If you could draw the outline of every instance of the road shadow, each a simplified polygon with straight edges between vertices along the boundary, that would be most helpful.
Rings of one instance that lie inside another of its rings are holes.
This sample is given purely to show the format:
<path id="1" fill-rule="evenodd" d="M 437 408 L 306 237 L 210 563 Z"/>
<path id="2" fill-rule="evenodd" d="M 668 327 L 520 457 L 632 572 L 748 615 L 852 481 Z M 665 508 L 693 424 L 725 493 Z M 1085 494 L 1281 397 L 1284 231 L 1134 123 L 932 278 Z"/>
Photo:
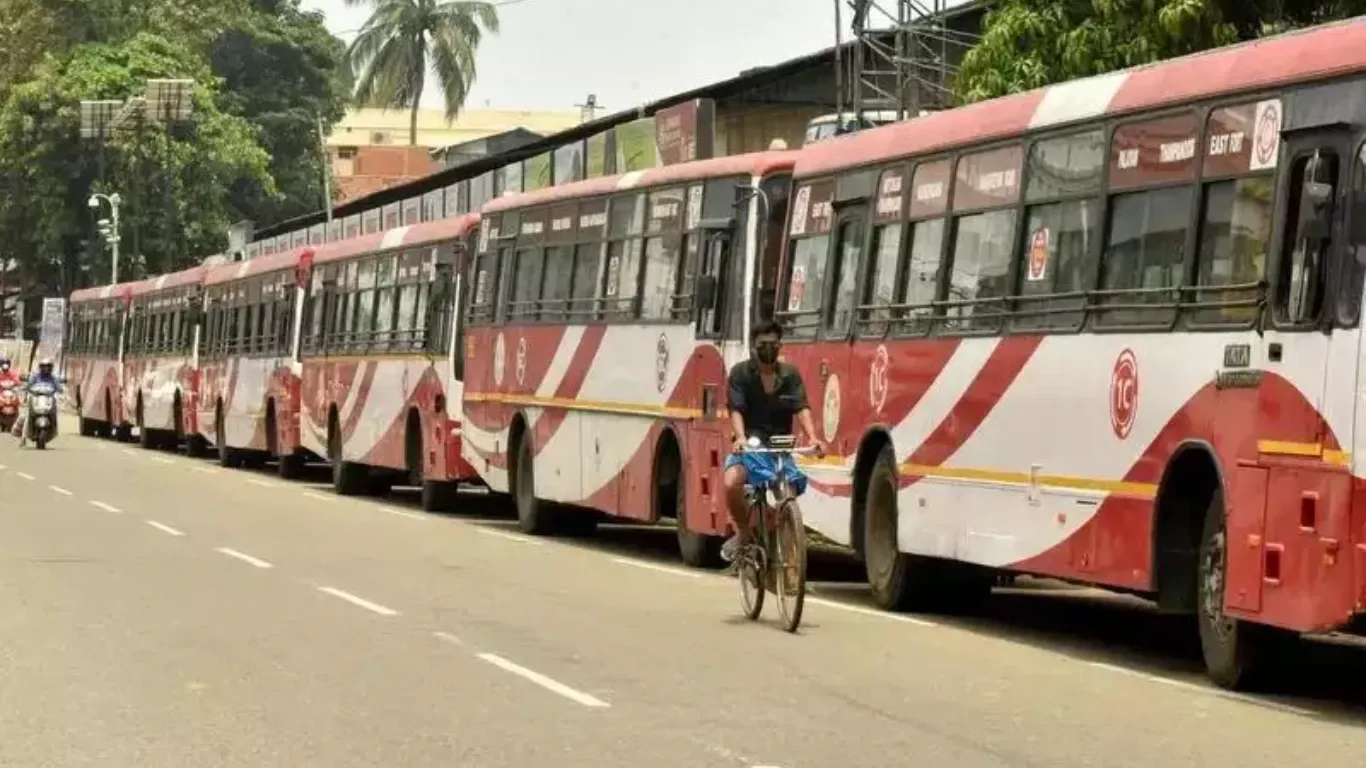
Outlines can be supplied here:
<path id="1" fill-rule="evenodd" d="M 998 587 L 980 611 L 970 616 L 925 616 L 939 624 L 1141 674 L 1207 687 L 1193 617 L 1164 615 L 1140 599 L 1043 579 L 1022 577 L 1009 587 Z M 1306 640 L 1279 660 L 1277 672 L 1268 689 L 1254 699 L 1312 711 L 1325 718 L 1357 725 L 1366 724 L 1366 647 L 1362 643 L 1314 640 Z M 593 534 L 559 538 L 568 545 L 612 556 L 623 556 L 667 566 L 679 567 L 676 532 L 672 524 L 640 525 L 602 523 Z M 877 611 L 865 582 L 863 567 L 845 549 L 815 544 L 810 551 L 808 569 L 813 595 Z M 515 511 L 507 497 L 478 490 L 460 492 L 456 511 L 435 514 L 508 532 L 517 531 Z M 369 499 L 408 511 L 420 511 L 420 493 L 414 488 L 398 487 L 384 495 Z M 326 466 L 309 466 L 300 480 L 323 491 L 331 479 Z M 809 606 L 808 612 L 820 612 L 820 606 Z M 273 475 L 269 468 L 258 472 Z"/>

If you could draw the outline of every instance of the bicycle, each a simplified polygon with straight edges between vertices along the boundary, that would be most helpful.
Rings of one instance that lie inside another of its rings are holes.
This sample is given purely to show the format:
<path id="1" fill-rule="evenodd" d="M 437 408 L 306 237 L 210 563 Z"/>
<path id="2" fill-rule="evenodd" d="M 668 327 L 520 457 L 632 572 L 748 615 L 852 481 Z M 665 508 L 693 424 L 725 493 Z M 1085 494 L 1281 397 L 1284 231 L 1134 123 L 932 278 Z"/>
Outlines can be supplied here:
<path id="1" fill-rule="evenodd" d="M 812 453 L 814 448 L 795 448 L 795 436 L 771 436 L 767 448 L 756 438 L 750 438 L 744 452 L 775 455 L 777 459 L 773 480 L 760 486 L 749 485 L 746 490 L 748 503 L 752 512 L 751 526 L 757 532 L 756 541 L 746 545 L 736 555 L 736 569 L 741 585 L 742 606 L 747 619 L 757 620 L 762 612 L 766 591 L 773 591 L 777 597 L 783 626 L 786 631 L 795 633 L 800 623 L 806 590 L 807 546 L 805 529 L 793 489 L 785 478 L 785 471 L 794 454 Z"/>

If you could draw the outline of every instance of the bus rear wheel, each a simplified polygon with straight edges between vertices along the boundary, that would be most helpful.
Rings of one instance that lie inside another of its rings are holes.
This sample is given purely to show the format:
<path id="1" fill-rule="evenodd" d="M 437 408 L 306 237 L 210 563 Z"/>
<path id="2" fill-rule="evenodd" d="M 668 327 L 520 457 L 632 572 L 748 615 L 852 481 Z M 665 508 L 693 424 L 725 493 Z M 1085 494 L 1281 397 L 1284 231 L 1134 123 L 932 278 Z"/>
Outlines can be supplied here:
<path id="1" fill-rule="evenodd" d="M 513 478 L 513 489 L 518 518 L 519 530 L 531 535 L 547 535 L 555 530 L 555 511 L 550 505 L 543 503 L 535 496 L 534 457 L 531 439 L 524 434 L 518 441 L 515 456 L 515 470 Z"/>
<path id="2" fill-rule="evenodd" d="M 1225 509 L 1222 489 L 1216 489 L 1205 515 L 1197 571 L 1197 622 L 1203 657 L 1208 675 L 1215 684 L 1228 690 L 1245 690 L 1266 684 L 1274 668 L 1272 659 L 1293 647 L 1296 636 L 1285 630 L 1244 621 L 1229 616 L 1224 612 L 1228 550 Z"/>
<path id="3" fill-rule="evenodd" d="M 428 512 L 453 512 L 457 504 L 458 484 L 450 481 L 444 481 L 422 480 L 421 485 L 421 508 Z"/>
<path id="4" fill-rule="evenodd" d="M 365 466 L 343 460 L 342 439 L 339 428 L 334 423 L 334 427 L 329 433 L 329 460 L 331 464 L 333 489 L 337 494 L 345 496 L 355 496 L 363 494 L 368 489 L 368 473 Z"/>
<path id="5" fill-rule="evenodd" d="M 864 560 L 867 579 L 875 602 L 882 609 L 897 611 L 926 609 L 933 590 L 928 575 L 931 565 L 925 558 L 901 552 L 898 543 L 899 514 L 897 500 L 899 487 L 894 454 L 891 446 L 885 446 L 878 456 L 869 474 L 864 495 L 863 522 Z"/>

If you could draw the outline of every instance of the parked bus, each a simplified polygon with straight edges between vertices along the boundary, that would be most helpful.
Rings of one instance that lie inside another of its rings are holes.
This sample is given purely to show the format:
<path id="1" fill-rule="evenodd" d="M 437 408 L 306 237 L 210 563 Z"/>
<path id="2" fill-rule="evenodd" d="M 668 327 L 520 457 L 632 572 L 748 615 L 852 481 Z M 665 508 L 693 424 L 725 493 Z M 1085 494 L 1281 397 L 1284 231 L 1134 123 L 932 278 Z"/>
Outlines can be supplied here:
<path id="1" fill-rule="evenodd" d="M 124 329 L 132 293 L 132 282 L 74 291 L 69 298 L 67 332 L 62 369 L 69 381 L 68 404 L 74 408 L 81 435 L 127 438 L 131 435 L 131 425 L 127 419 L 123 396 Z"/>
<path id="2" fill-rule="evenodd" d="M 477 213 L 378 232 L 318 247 L 311 272 L 311 297 L 301 318 L 302 446 L 331 462 L 334 490 L 345 495 L 385 491 L 395 483 L 421 487 L 423 509 L 433 510 L 452 507 L 457 484 L 479 479 L 461 455 L 461 402 L 463 394 L 463 265 L 470 240 L 478 231 Z"/>
<path id="3" fill-rule="evenodd" d="M 1361 628 L 1366 604 L 1366 498 L 1361 497 L 1366 410 L 1359 408 L 1366 187 L 1366 21 L 1359 19 L 959 108 L 804 149 L 797 162 L 778 314 L 791 328 L 784 350 L 811 388 L 814 416 L 837 457 L 810 465 L 814 481 L 802 504 L 808 525 L 861 554 L 876 601 L 887 608 L 915 608 L 976 599 L 989 591 L 995 569 L 1057 577 L 1149 597 L 1162 609 L 1196 613 L 1208 674 L 1230 688 L 1252 681 L 1282 639 L 1306 632 Z"/>
<path id="4" fill-rule="evenodd" d="M 302 450 L 299 432 L 300 397 L 299 320 L 307 293 L 314 250 L 304 246 L 240 262 L 224 263 L 207 268 L 203 282 L 204 340 L 199 349 L 201 377 L 198 417 L 198 432 L 216 449 L 220 466 L 259 466 L 274 458 L 280 476 L 287 479 L 299 476 L 308 454 Z"/>
<path id="5" fill-rule="evenodd" d="M 483 209 L 466 350 L 465 455 L 493 491 L 513 493 L 522 530 L 537 535 L 563 527 L 593 526 L 600 513 L 640 521 L 676 518 L 680 547 L 685 561 L 698 565 L 713 560 L 726 525 L 720 468 L 730 445 L 724 408 L 727 365 L 744 357 L 754 307 L 771 309 L 794 152 L 766 152 L 690 163 L 574 183 L 493 200 Z"/>
<path id="6" fill-rule="evenodd" d="M 191 454 L 202 453 L 202 437 L 198 434 L 197 419 L 199 376 L 198 345 L 202 312 L 201 284 L 207 267 L 196 266 L 179 272 L 135 282 L 129 289 L 129 310 L 124 347 L 123 412 L 131 415 L 132 424 L 138 429 L 140 443 L 145 448 L 178 449 L 183 439 L 188 441 Z"/>

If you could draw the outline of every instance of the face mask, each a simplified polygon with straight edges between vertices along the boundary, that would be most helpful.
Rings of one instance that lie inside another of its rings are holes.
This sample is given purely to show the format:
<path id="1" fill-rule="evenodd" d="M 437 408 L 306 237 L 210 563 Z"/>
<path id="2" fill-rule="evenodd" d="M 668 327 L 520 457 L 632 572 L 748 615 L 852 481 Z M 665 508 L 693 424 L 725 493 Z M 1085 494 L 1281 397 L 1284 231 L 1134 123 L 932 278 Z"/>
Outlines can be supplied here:
<path id="1" fill-rule="evenodd" d="M 771 365 L 777 361 L 780 345 L 776 343 L 763 343 L 755 346 L 755 356 L 762 364 Z"/>

